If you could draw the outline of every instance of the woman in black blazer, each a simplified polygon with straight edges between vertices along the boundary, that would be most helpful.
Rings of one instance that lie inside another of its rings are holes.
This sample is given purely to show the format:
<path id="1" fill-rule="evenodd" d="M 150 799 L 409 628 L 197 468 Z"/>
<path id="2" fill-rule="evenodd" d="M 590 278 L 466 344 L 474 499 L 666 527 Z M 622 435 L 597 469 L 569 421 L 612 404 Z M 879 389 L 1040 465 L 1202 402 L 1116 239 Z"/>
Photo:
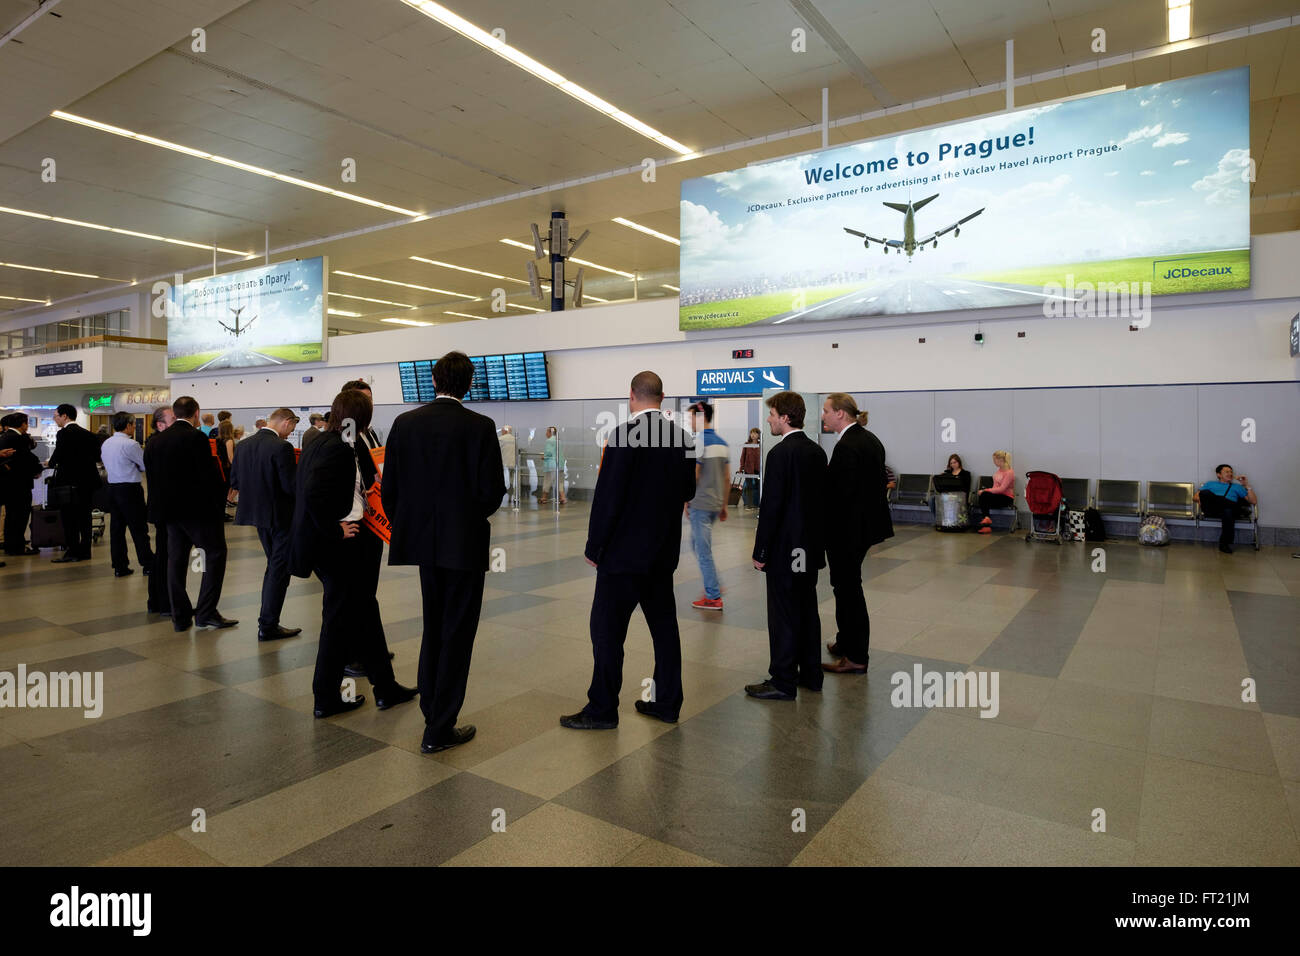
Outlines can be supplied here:
<path id="1" fill-rule="evenodd" d="M 376 592 L 383 543 L 363 522 L 364 494 L 373 484 L 378 471 L 361 436 L 371 421 L 372 400 L 362 391 L 346 390 L 335 397 L 326 431 L 303 451 L 298 467 L 290 557 L 291 573 L 304 578 L 316 573 L 324 588 L 321 632 L 313 684 L 316 717 L 321 718 L 352 710 L 365 703 L 361 695 L 350 701 L 340 698 L 340 687 L 348 661 L 360 659 L 370 680 L 379 710 L 414 699 L 418 691 L 396 683 L 383 634 L 372 625 L 378 619 Z M 344 435 L 355 436 L 351 445 L 344 440 Z"/>

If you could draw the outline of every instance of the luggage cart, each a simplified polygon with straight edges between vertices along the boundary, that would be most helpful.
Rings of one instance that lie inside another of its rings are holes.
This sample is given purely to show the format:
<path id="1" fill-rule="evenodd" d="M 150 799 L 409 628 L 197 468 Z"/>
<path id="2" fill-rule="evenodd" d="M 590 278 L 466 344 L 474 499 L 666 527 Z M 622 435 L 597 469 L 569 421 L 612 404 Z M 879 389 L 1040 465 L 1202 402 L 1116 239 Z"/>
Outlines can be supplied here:
<path id="1" fill-rule="evenodd" d="M 1060 545 L 1064 539 L 1061 532 L 1063 513 L 1063 499 L 1061 483 L 1057 475 L 1042 471 L 1029 471 L 1027 475 L 1025 498 L 1031 515 L 1029 532 L 1025 536 L 1026 542 L 1037 540 L 1051 540 Z"/>

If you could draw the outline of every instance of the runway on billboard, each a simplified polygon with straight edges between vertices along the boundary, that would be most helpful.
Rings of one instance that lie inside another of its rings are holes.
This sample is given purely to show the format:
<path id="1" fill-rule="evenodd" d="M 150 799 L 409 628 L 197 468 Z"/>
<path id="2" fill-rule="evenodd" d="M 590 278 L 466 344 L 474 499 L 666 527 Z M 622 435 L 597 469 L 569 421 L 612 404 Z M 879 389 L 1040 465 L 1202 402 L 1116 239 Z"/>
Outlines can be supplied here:
<path id="1" fill-rule="evenodd" d="M 239 348 L 230 350 L 194 370 L 201 371 L 285 364 L 282 360 L 252 350 Z"/>
<path id="2" fill-rule="evenodd" d="M 794 322 L 832 321 L 876 315 L 890 315 L 948 311 L 1001 306 L 1040 305 L 1048 301 L 1065 301 L 1077 299 L 1077 293 L 1051 295 L 1036 287 L 939 277 L 929 278 L 891 278 L 878 280 L 852 292 L 808 307 L 773 316 L 753 324 L 784 324 Z"/>

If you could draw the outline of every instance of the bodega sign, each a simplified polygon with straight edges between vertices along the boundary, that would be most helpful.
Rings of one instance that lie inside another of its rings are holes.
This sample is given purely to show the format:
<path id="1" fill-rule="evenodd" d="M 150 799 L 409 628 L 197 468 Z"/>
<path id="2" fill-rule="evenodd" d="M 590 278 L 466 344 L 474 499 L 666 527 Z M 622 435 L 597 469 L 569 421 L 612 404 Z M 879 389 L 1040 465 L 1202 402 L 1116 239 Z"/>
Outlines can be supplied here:
<path id="1" fill-rule="evenodd" d="M 760 395 L 766 389 L 785 390 L 790 388 L 790 366 L 762 366 L 758 367 L 697 370 L 697 386 L 694 394 L 701 396 L 715 395 L 746 396 Z"/>

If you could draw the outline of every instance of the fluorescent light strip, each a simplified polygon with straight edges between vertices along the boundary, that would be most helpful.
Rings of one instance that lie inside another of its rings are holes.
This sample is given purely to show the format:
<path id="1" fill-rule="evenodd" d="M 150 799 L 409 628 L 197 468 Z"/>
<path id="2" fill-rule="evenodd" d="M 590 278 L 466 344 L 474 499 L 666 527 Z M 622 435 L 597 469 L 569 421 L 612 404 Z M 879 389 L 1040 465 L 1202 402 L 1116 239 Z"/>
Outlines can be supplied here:
<path id="1" fill-rule="evenodd" d="M 337 270 L 333 270 L 333 274 L 398 286 L 436 293 L 462 297 L 472 300 L 478 300 L 477 296 L 409 283 Z"/>
<path id="2" fill-rule="evenodd" d="M 631 273 L 608 267 L 602 266 L 589 261 L 574 257 L 567 260 L 581 265 L 587 266 L 624 277 L 630 280 L 636 277 Z M 502 243 L 529 250 L 534 251 L 534 247 L 530 244 L 506 238 L 498 240 Z"/>
<path id="3" fill-rule="evenodd" d="M 467 318 L 467 319 L 486 320 L 490 317 L 482 316 L 477 316 L 451 311 L 444 311 L 444 314 Z"/>
<path id="4" fill-rule="evenodd" d="M 668 284 L 660 284 L 665 288 L 667 288 L 676 292 L 680 292 L 680 288 L 676 286 Z"/>
<path id="5" fill-rule="evenodd" d="M 214 245 L 188 241 L 98 224 L 39 213 L 10 207 L 0 206 L 0 213 L 6 213 L 109 232 L 205 250 L 212 250 Z M 217 246 L 217 251 L 249 258 L 256 254 L 251 252 L 229 249 Z"/>
<path id="6" fill-rule="evenodd" d="M 107 281 L 129 284 L 133 280 L 117 279 L 96 275 L 71 271 L 4 262 L 0 262 L 1 267 L 78 277 L 97 279 L 103 279 Z"/>
<path id="7" fill-rule="evenodd" d="M 3 295 L 0 295 L 0 299 L 15 301 L 37 303 L 47 305 L 51 303 L 46 299 L 36 299 Z"/>
<path id="8" fill-rule="evenodd" d="M 689 155 L 694 151 L 630 115 L 470 22 L 431 0 L 401 0 L 407 5 L 494 53 L 556 88 L 641 135 L 653 140 L 680 155 Z"/>
<path id="9" fill-rule="evenodd" d="M 507 308 L 514 308 L 536 313 L 539 312 L 545 312 L 546 310 L 539 308 L 515 304 L 516 303 L 507 303 Z"/>
<path id="10" fill-rule="evenodd" d="M 380 320 L 383 323 L 397 324 L 407 326 L 420 327 L 431 326 L 433 323 L 427 321 L 399 318 L 385 318 Z"/>
<path id="11" fill-rule="evenodd" d="M 526 281 L 471 268 L 413 255 L 409 259 L 436 266 L 468 273 L 515 283 L 522 285 L 529 285 Z"/>
<path id="12" fill-rule="evenodd" d="M 358 300 L 400 307 L 407 309 L 414 309 L 418 307 L 407 304 L 384 300 L 330 291 L 328 295 Z"/>
<path id="13" fill-rule="evenodd" d="M 122 128 L 113 126 L 56 109 L 50 115 L 54 118 L 62 120 L 230 167 L 261 176 L 407 216 L 424 218 L 420 212 L 388 204 L 352 193 L 278 173 L 272 170 L 252 165 Z"/>
<path id="14" fill-rule="evenodd" d="M 330 315 L 353 318 L 351 317 L 361 317 L 361 313 L 354 312 L 329 308 L 328 307 L 327 312 Z"/>
<path id="15" fill-rule="evenodd" d="M 672 244 L 680 246 L 680 240 L 668 235 L 631 221 L 621 217 L 616 217 L 612 221 Z"/>

